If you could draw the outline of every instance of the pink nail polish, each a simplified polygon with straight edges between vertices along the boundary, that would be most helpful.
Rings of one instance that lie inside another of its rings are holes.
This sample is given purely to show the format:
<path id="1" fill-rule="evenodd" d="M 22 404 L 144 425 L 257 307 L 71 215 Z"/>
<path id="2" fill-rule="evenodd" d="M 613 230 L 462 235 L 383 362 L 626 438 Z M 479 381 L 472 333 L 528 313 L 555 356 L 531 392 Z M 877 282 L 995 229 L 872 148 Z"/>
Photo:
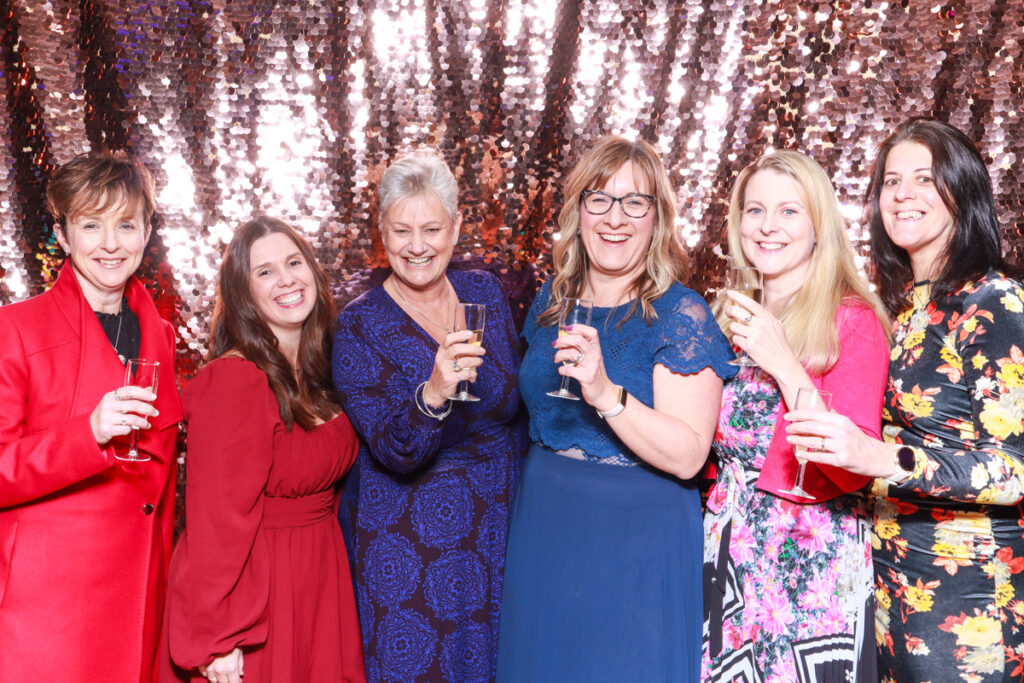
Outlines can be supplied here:
<path id="1" fill-rule="evenodd" d="M 574 328 L 574 326 L 572 325 L 566 325 L 564 329 L 569 332 L 572 332 Z"/>

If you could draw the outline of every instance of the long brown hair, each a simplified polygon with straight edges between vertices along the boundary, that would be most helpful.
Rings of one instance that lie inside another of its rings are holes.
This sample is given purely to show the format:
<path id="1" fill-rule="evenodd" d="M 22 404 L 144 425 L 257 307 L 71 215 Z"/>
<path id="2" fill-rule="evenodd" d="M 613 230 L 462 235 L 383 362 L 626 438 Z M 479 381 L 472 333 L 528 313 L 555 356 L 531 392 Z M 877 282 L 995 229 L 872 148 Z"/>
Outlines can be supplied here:
<path id="1" fill-rule="evenodd" d="M 639 309 L 648 325 L 657 316 L 652 303 L 666 292 L 674 282 L 685 282 L 689 272 L 689 260 L 675 232 L 676 206 L 675 193 L 656 149 L 644 140 L 631 141 L 619 136 L 608 135 L 602 138 L 584 154 L 568 176 L 563 189 L 563 206 L 558 217 L 561 239 L 554 244 L 552 251 L 555 273 L 551 288 L 551 304 L 538 318 L 538 325 L 550 325 L 557 319 L 562 298 L 579 297 L 586 286 L 589 263 L 582 241 L 579 237 L 581 193 L 587 189 L 600 189 L 627 161 L 632 162 L 634 175 L 639 185 L 655 196 L 656 221 L 647 256 L 645 269 L 629 287 L 637 295 L 623 322 Z"/>
<path id="2" fill-rule="evenodd" d="M 234 351 L 253 362 L 266 374 L 277 399 L 281 419 L 290 428 L 295 421 L 304 429 L 310 429 L 320 420 L 328 420 L 339 411 L 330 377 L 332 332 L 335 310 L 325 274 L 317 262 L 309 243 L 289 225 L 275 218 L 260 216 L 240 226 L 225 250 L 219 274 L 218 289 L 211 326 L 210 351 L 213 359 Z M 316 300 L 312 311 L 302 326 L 295 372 L 278 347 L 278 339 L 267 324 L 252 297 L 250 286 L 250 253 L 254 241 L 274 233 L 283 234 L 294 243 L 309 266 L 317 286 Z"/>

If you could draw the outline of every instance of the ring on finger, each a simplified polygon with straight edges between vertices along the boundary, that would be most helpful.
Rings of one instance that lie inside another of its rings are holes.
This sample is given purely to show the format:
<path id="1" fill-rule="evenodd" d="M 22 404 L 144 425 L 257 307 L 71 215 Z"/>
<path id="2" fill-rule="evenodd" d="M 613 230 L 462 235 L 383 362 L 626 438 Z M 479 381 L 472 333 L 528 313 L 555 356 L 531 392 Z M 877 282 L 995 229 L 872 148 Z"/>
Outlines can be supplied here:
<path id="1" fill-rule="evenodd" d="M 752 321 L 753 317 L 753 313 L 747 312 L 746 316 L 744 317 L 742 321 L 744 324 L 748 324 Z"/>
<path id="2" fill-rule="evenodd" d="M 115 400 L 119 400 L 118 401 L 122 400 L 119 394 L 119 389 L 121 388 L 116 388 L 113 393 L 114 393 Z"/>
<path id="3" fill-rule="evenodd" d="M 461 372 L 462 369 L 458 362 L 458 360 L 453 360 L 453 368 L 457 373 Z"/>
<path id="4" fill-rule="evenodd" d="M 582 352 L 584 351 L 579 351 L 577 356 L 575 360 L 573 361 L 573 365 L 577 366 L 581 364 L 585 358 L 585 354 Z"/>
<path id="5" fill-rule="evenodd" d="M 825 437 L 824 436 L 820 436 L 820 446 L 819 450 L 822 451 L 826 451 Z"/>
<path id="6" fill-rule="evenodd" d="M 122 414 L 121 420 L 120 424 L 123 426 L 126 426 L 127 420 L 127 416 L 126 414 Z"/>

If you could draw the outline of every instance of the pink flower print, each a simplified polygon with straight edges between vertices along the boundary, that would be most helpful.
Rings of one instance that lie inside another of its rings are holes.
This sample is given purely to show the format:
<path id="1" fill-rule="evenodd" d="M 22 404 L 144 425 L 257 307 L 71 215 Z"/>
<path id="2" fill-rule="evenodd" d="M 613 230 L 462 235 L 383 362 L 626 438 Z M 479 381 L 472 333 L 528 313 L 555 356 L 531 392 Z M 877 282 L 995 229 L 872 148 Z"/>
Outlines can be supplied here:
<path id="1" fill-rule="evenodd" d="M 730 545 L 730 550 L 735 562 L 745 564 L 753 561 L 755 557 L 754 553 L 756 545 L 756 542 L 749 526 L 739 519 L 734 519 L 734 523 Z"/>
<path id="2" fill-rule="evenodd" d="M 800 549 L 813 554 L 824 551 L 835 539 L 829 515 L 818 506 L 808 505 L 802 507 L 791 534 Z"/>
<path id="3" fill-rule="evenodd" d="M 796 671 L 795 662 L 793 656 L 784 656 L 778 660 L 772 668 L 765 683 L 791 683 L 798 679 Z"/>
<path id="4" fill-rule="evenodd" d="M 842 609 L 838 599 L 833 596 L 826 610 L 819 620 L 817 620 L 818 632 L 814 635 L 824 635 L 844 632 L 846 629 L 846 620 Z"/>
<path id="5" fill-rule="evenodd" d="M 786 633 L 790 624 L 794 621 L 792 607 L 785 595 L 770 585 L 763 593 L 759 602 L 756 606 L 761 624 L 765 631 L 775 635 L 782 635 Z"/>
<path id="6" fill-rule="evenodd" d="M 805 610 L 822 610 L 828 607 L 833 596 L 835 586 L 826 577 L 816 573 L 807 583 L 807 590 L 800 594 L 798 598 L 798 602 L 801 608 Z"/>

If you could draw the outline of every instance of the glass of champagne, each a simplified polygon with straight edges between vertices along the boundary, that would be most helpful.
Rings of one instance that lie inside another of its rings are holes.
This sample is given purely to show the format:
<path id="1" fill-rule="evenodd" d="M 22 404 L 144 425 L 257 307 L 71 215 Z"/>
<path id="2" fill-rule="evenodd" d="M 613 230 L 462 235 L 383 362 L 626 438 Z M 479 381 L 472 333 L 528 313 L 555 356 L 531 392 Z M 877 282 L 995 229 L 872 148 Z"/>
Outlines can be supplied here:
<path id="1" fill-rule="evenodd" d="M 738 292 L 752 299 L 758 304 L 762 304 L 763 290 L 763 282 L 762 275 L 755 267 L 729 266 L 727 288 Z M 757 363 L 744 351 L 740 350 L 736 359 L 727 362 L 732 365 L 743 367 L 757 367 Z"/>
<path id="2" fill-rule="evenodd" d="M 456 310 L 454 325 L 454 331 L 470 330 L 475 334 L 466 343 L 477 345 L 482 345 L 485 326 L 486 309 L 484 304 L 459 303 Z M 468 380 L 463 380 L 458 383 L 456 394 L 447 397 L 451 400 L 474 402 L 481 400 L 468 392 Z"/>
<path id="3" fill-rule="evenodd" d="M 564 298 L 561 303 L 558 325 L 558 337 L 569 334 L 565 328 L 576 324 L 590 325 L 593 306 L 592 301 L 575 298 Z M 569 377 L 562 375 L 560 387 L 557 391 L 546 392 L 548 396 L 573 400 L 579 400 L 578 396 L 567 389 Z M 562 361 L 562 365 L 572 365 L 573 361 Z"/>
<path id="4" fill-rule="evenodd" d="M 126 364 L 124 386 L 136 386 L 144 388 L 156 393 L 158 385 L 159 368 L 160 362 L 143 359 L 129 359 Z M 122 460 L 136 462 L 143 462 L 151 459 L 148 454 L 140 453 L 138 449 L 139 428 L 133 426 L 130 435 L 130 445 L 128 453 L 123 456 L 115 453 L 115 458 Z"/>
<path id="5" fill-rule="evenodd" d="M 798 389 L 795 409 L 814 409 L 831 411 L 833 393 L 813 388 L 802 387 Z M 813 498 L 812 494 L 808 493 L 803 487 L 804 478 L 807 460 L 801 456 L 807 451 L 806 447 L 796 446 L 794 450 L 799 466 L 795 484 L 792 488 L 780 491 L 787 494 L 807 498 Z"/>

